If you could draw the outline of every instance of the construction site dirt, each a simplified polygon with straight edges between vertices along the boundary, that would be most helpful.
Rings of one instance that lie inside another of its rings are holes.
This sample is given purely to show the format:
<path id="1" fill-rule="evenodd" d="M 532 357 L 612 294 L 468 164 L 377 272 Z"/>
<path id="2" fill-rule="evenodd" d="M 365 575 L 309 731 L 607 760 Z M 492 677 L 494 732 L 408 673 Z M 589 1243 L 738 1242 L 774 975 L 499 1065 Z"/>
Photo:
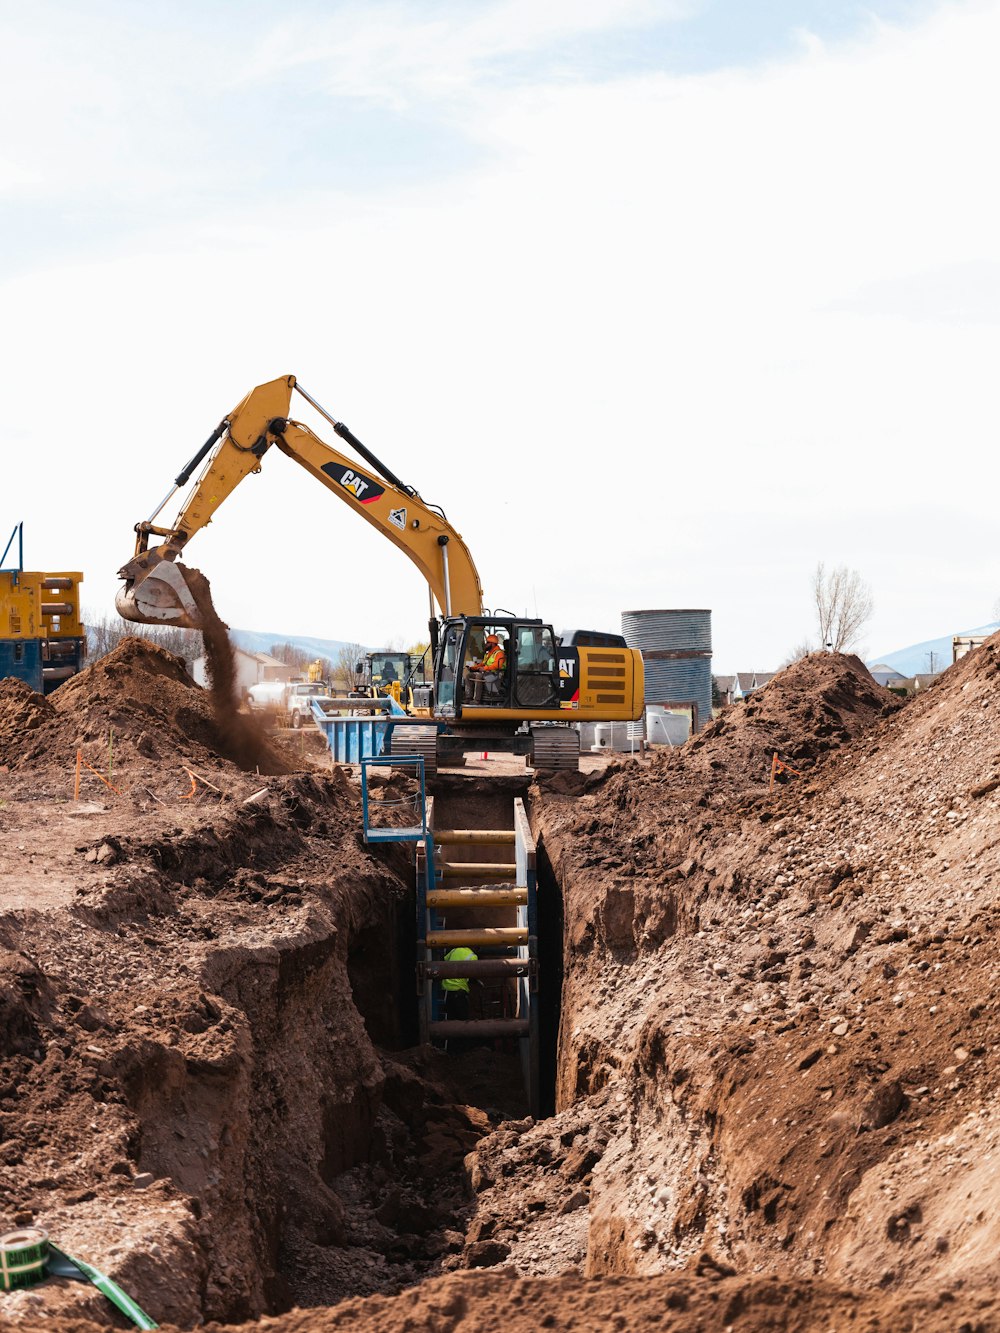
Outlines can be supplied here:
<path id="1" fill-rule="evenodd" d="M 177 657 L 132 638 L 46 698 L 0 681 L 0 1230 L 33 1225 L 116 1279 L 161 1325 L 262 1323 L 276 1333 L 421 1329 L 998 1330 L 995 1266 L 1000 1232 L 996 921 L 1000 889 L 1000 641 L 989 641 L 904 705 L 851 657 L 815 654 L 789 667 L 682 747 L 644 757 L 594 757 L 585 772 L 536 777 L 478 757 L 436 781 L 451 818 L 509 788 L 525 801 L 538 847 L 546 1113 L 529 1118 L 515 1052 L 499 1040 L 457 1054 L 416 1044 L 413 861 L 404 844 L 365 845 L 357 780 L 309 741 L 261 736 L 239 749 Z M 124 1321 L 96 1289 L 60 1277 L 0 1296 L 0 1324 L 75 1333 Z M 402 801 L 413 784 L 400 774 L 384 780 Z"/>

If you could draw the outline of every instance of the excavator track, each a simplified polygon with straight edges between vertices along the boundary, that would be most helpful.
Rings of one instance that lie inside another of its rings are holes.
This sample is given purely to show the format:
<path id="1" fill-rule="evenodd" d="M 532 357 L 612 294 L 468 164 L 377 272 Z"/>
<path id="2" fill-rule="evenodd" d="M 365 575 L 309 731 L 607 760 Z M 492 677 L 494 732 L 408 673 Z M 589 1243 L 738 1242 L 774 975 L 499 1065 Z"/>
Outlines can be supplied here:
<path id="1" fill-rule="evenodd" d="M 396 726 L 393 730 L 390 745 L 390 753 L 394 756 L 414 755 L 419 756 L 424 760 L 424 768 L 425 778 L 430 779 L 437 774 L 437 733 L 435 728 L 426 726 Z"/>
<path id="2" fill-rule="evenodd" d="M 579 766 L 579 734 L 573 729 L 554 726 L 531 728 L 532 744 L 532 764 L 536 769 L 546 771 L 577 771 Z"/>

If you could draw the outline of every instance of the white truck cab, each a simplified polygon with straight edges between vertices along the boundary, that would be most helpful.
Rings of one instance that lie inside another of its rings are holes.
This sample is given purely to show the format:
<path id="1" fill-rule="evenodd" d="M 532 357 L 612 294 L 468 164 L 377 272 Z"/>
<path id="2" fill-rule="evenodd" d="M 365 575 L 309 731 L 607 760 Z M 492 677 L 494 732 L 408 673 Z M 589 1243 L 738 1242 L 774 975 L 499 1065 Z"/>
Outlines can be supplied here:
<path id="1" fill-rule="evenodd" d="M 248 691 L 248 704 L 252 712 L 264 712 L 272 715 L 277 725 L 288 725 L 297 729 L 312 721 L 311 702 L 312 698 L 331 698 L 327 685 L 320 681 L 292 681 L 288 682 L 262 682 L 250 687 Z"/>

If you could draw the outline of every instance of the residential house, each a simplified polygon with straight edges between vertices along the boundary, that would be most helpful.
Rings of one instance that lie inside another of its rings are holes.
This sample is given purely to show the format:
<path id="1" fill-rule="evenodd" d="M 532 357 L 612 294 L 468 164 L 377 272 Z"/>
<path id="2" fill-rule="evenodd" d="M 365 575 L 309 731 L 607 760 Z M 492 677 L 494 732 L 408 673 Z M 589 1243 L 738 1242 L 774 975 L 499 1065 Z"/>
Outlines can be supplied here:
<path id="1" fill-rule="evenodd" d="M 878 684 L 891 689 L 902 688 L 906 678 L 899 671 L 884 663 L 879 663 L 869 668 L 870 673 Z"/>
<path id="2" fill-rule="evenodd" d="M 234 646 L 235 676 L 238 698 L 244 698 L 250 686 L 267 681 L 288 681 L 297 670 L 293 667 L 266 653 L 251 652 Z M 191 674 L 196 683 L 204 687 L 208 685 L 207 659 L 204 655 L 196 658 L 191 667 Z"/>
<path id="3" fill-rule="evenodd" d="M 713 676 L 713 684 L 716 696 L 722 706 L 727 706 L 745 697 L 771 680 L 776 672 L 739 672 L 732 675 Z"/>

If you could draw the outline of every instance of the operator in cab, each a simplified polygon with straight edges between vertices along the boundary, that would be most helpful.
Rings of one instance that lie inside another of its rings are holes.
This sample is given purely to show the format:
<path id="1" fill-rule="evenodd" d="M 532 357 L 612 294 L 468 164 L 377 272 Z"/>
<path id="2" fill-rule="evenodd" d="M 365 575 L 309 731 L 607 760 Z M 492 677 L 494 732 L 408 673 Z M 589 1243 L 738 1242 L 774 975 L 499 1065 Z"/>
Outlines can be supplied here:
<path id="1" fill-rule="evenodd" d="M 506 654 L 495 632 L 486 636 L 485 651 L 482 661 L 470 663 L 467 693 L 471 690 L 471 702 L 475 703 L 492 702 L 489 696 L 496 697 L 499 693 L 499 685 L 507 663 Z"/>

